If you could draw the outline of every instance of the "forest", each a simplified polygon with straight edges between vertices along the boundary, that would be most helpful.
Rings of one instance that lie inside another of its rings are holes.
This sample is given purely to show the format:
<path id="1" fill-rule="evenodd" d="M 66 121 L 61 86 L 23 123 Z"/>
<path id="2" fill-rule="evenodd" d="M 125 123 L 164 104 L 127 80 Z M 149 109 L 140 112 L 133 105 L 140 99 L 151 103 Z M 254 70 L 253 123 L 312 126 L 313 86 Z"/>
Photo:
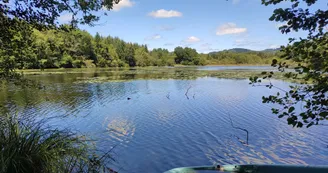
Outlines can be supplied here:
<path id="1" fill-rule="evenodd" d="M 188 65 L 217 65 L 240 64 L 270 64 L 273 59 L 278 57 L 278 52 L 264 52 L 258 51 L 239 52 L 226 50 L 218 52 L 214 52 L 207 54 L 198 53 L 195 49 L 187 47 L 176 47 L 172 53 L 168 49 L 157 48 L 150 51 L 147 46 L 136 43 L 132 43 L 124 41 L 118 37 L 102 36 L 97 33 L 94 37 L 86 31 L 71 28 L 67 25 L 58 30 L 46 30 L 40 31 L 34 28 L 32 33 L 26 33 L 22 31 L 14 33 L 14 39 L 12 44 L 21 43 L 13 46 L 21 48 L 17 51 L 0 50 L 0 62 L 10 64 L 16 69 L 35 69 L 58 68 L 77 68 L 108 67 L 163 66 Z M 22 40 L 24 40 L 26 44 L 22 44 Z M 2 58 L 6 56 L 10 56 L 10 58 Z"/>

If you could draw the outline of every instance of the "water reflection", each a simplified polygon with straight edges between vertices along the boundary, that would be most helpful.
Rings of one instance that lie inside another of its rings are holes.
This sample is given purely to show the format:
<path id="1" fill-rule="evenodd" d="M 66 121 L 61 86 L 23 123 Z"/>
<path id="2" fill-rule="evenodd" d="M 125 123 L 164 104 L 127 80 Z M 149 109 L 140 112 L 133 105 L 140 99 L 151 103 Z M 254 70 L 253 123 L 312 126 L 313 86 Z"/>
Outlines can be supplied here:
<path id="1" fill-rule="evenodd" d="M 129 143 L 135 132 L 135 128 L 133 124 L 127 120 L 121 119 L 117 119 L 109 120 L 108 117 L 104 120 L 104 122 L 111 121 L 107 124 L 107 128 L 106 129 L 109 135 L 112 139 L 117 141 L 124 145 L 128 143 Z"/>
<path id="2" fill-rule="evenodd" d="M 53 123 L 60 126 L 73 128 L 91 135 L 93 139 L 98 139 L 98 146 L 105 148 L 117 146 L 115 151 L 117 155 L 116 160 L 125 167 L 126 172 L 163 172 L 171 168 L 184 166 L 218 164 L 249 163 L 317 164 L 327 164 L 328 154 L 327 146 L 328 140 L 325 127 L 306 129 L 293 129 L 285 124 L 285 120 L 278 119 L 271 113 L 270 106 L 261 104 L 261 96 L 275 91 L 269 91 L 265 88 L 256 88 L 249 86 L 247 80 L 213 78 L 208 76 L 220 74 L 220 72 L 211 71 L 204 73 L 200 70 L 194 69 L 179 70 L 175 69 L 170 71 L 160 70 L 155 71 L 149 70 L 120 70 L 116 71 L 110 70 L 93 73 L 79 73 L 33 76 L 29 78 L 41 81 L 45 86 L 44 90 L 29 88 L 15 88 L 11 86 L 3 86 L 0 92 L 0 111 L 5 112 L 16 113 L 33 116 L 64 116 Z M 245 139 L 245 132 L 232 128 L 229 119 L 230 115 L 235 125 L 247 129 L 250 134 L 249 145 L 244 145 L 239 141 Z M 281 87 L 288 87 L 288 82 L 272 81 Z M 190 100 L 186 98 L 185 93 L 189 87 Z"/>

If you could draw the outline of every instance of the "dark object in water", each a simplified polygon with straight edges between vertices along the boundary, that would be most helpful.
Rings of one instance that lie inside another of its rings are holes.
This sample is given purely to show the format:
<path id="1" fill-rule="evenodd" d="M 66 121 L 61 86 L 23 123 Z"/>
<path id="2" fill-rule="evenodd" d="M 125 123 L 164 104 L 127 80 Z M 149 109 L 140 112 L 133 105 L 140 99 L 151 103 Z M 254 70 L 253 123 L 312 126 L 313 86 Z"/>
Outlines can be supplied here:
<path id="1" fill-rule="evenodd" d="M 131 100 L 132 99 L 128 97 L 127 100 Z"/>

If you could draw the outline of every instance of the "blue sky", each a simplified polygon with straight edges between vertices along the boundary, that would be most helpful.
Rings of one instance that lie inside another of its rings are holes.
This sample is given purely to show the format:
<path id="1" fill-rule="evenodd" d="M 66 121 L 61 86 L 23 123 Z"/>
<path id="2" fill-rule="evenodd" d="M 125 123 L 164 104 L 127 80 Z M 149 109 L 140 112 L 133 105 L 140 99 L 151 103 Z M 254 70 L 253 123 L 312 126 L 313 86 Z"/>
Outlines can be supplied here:
<path id="1" fill-rule="evenodd" d="M 262 50 L 268 48 L 275 48 L 281 45 L 287 44 L 289 36 L 295 37 L 303 36 L 306 34 L 301 32 L 284 35 L 278 30 L 279 23 L 272 22 L 268 20 L 275 8 L 280 7 L 288 7 L 289 5 L 285 3 L 278 6 L 262 6 L 260 0 L 157 0 L 121 0 L 121 2 L 108 12 L 108 16 L 102 16 L 99 24 L 93 27 L 87 26 L 81 26 L 80 28 L 88 31 L 93 35 L 97 32 L 104 36 L 116 36 L 128 42 L 136 42 L 142 44 L 147 44 L 150 49 L 162 47 L 172 50 L 177 46 L 186 46 L 194 48 L 199 52 L 209 52 L 237 47 L 258 50 Z M 62 16 L 60 20 L 65 21 L 68 17 Z"/>

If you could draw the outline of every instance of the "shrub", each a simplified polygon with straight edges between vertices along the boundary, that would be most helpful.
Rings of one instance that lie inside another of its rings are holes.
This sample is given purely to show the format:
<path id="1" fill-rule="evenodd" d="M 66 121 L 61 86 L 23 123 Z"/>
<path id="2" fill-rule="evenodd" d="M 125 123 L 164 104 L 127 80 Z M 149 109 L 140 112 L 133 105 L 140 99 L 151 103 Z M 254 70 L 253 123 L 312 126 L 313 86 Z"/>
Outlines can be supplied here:
<path id="1" fill-rule="evenodd" d="M 8 116 L 6 117 L 0 117 L 0 164 L 1 162 L 0 172 L 4 173 L 43 172 L 57 172 L 61 173 L 68 172 L 109 172 L 109 168 L 105 166 L 110 158 L 107 152 L 103 157 L 98 157 L 96 153 L 87 142 L 85 137 L 76 135 L 68 130 L 62 130 L 47 128 L 44 123 L 27 120 L 30 122 L 23 121 L 18 119 L 17 116 L 12 117 Z"/>
<path id="2" fill-rule="evenodd" d="M 108 61 L 107 60 L 103 58 L 99 58 L 98 61 L 97 66 L 100 67 L 107 67 L 108 65 Z"/>
<path id="3" fill-rule="evenodd" d="M 82 68 L 80 67 L 85 66 L 84 62 L 81 60 L 74 60 L 72 63 L 73 67 L 76 68 Z"/>
<path id="4" fill-rule="evenodd" d="M 97 66 L 95 65 L 93 60 L 84 60 L 83 63 L 86 68 L 93 68 Z"/>
<path id="5" fill-rule="evenodd" d="M 73 58 L 69 55 L 65 53 L 63 56 L 61 61 L 60 62 L 60 67 L 68 68 L 72 68 L 73 66 Z"/>

